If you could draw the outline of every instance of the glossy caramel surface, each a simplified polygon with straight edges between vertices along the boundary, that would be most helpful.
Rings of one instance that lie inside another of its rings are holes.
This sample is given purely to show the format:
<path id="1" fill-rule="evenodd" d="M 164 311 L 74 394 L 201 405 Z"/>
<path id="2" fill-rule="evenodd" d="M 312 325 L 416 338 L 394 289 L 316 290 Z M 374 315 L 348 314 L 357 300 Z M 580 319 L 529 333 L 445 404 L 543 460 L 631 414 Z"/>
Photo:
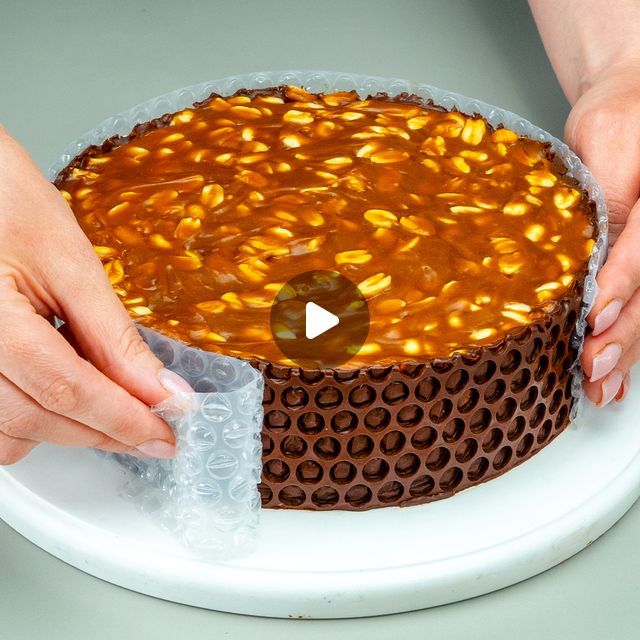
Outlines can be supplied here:
<path id="1" fill-rule="evenodd" d="M 360 100 L 355 93 L 311 94 L 293 86 L 257 95 L 215 97 L 103 150 L 91 150 L 56 182 L 103 262 L 112 285 L 134 318 L 167 334 L 203 348 L 244 357 L 256 356 L 274 362 L 288 363 L 273 340 L 269 324 L 270 303 L 286 281 L 307 270 L 337 270 L 357 284 L 368 301 L 372 321 L 368 338 L 351 365 L 427 359 L 497 342 L 511 330 L 543 317 L 585 268 L 595 233 L 587 200 L 544 144 L 503 129 L 494 130 L 481 118 L 383 97 Z"/>

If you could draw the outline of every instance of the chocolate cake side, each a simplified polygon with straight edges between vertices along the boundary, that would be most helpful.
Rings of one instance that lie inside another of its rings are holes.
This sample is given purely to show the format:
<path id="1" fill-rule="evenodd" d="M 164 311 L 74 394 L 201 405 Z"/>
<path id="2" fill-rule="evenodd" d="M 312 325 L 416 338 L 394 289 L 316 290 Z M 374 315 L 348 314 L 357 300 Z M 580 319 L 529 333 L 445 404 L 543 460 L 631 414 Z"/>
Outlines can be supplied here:
<path id="1" fill-rule="evenodd" d="M 567 427 L 574 398 L 571 392 L 573 373 L 569 370 L 577 355 L 571 341 L 582 300 L 582 278 L 578 279 L 545 323 L 528 326 L 492 347 L 427 363 L 409 363 L 345 371 L 313 371 L 292 367 L 253 362 L 265 375 L 262 481 L 259 486 L 263 508 L 364 510 L 379 507 L 412 505 L 438 500 L 501 475 L 534 455 Z"/>

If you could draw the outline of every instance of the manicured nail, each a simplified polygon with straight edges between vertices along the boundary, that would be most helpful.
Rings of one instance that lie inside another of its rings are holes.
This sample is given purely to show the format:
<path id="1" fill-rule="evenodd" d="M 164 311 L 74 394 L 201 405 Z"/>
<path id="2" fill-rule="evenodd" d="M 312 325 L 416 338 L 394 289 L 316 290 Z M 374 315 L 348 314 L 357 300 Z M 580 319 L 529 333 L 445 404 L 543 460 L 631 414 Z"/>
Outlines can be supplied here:
<path id="1" fill-rule="evenodd" d="M 615 298 L 606 305 L 595 318 L 592 335 L 597 335 L 603 332 L 611 326 L 617 319 L 623 306 L 623 302 L 620 298 Z"/>
<path id="2" fill-rule="evenodd" d="M 175 457 L 175 446 L 168 443 L 168 442 L 160 440 L 150 440 L 137 446 L 138 450 L 145 455 L 155 458 L 162 458 L 166 459 Z"/>
<path id="3" fill-rule="evenodd" d="M 623 376 L 622 372 L 618 370 L 615 370 L 607 376 L 603 381 L 601 387 L 602 394 L 600 402 L 596 405 L 599 407 L 603 407 L 606 405 L 615 397 L 619 390 L 623 380 Z"/>
<path id="4" fill-rule="evenodd" d="M 615 397 L 616 401 L 620 402 L 625 398 L 629 390 L 630 382 L 630 375 L 628 371 L 624 378 L 622 384 L 618 393 Z"/>
<path id="5" fill-rule="evenodd" d="M 158 378 L 162 386 L 172 395 L 178 393 L 185 392 L 194 393 L 192 387 L 181 377 L 177 374 L 163 367 L 158 373 Z"/>
<path id="6" fill-rule="evenodd" d="M 610 343 L 598 352 L 594 358 L 592 366 L 592 373 L 590 377 L 590 381 L 593 382 L 602 378 L 612 371 L 620 359 L 622 352 L 622 348 L 620 344 L 616 343 Z"/>

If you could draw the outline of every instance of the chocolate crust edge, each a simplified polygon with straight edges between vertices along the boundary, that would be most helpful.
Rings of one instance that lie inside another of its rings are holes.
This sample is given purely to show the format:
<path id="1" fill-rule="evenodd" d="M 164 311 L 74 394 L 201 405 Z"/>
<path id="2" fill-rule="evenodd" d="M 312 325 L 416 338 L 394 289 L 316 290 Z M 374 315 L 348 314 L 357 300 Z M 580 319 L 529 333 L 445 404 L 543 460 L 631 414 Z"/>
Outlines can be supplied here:
<path id="1" fill-rule="evenodd" d="M 533 456 L 567 427 L 575 398 L 571 392 L 574 374 L 571 369 L 578 353 L 571 343 L 581 303 L 582 284 L 577 284 L 573 300 L 565 298 L 544 324 L 529 325 L 516 337 L 480 350 L 477 357 L 436 358 L 428 362 L 373 366 L 351 370 L 311 370 L 251 361 L 265 376 L 263 440 L 263 476 L 259 487 L 264 508 L 366 510 L 379 507 L 416 505 L 441 499 L 499 476 Z"/>

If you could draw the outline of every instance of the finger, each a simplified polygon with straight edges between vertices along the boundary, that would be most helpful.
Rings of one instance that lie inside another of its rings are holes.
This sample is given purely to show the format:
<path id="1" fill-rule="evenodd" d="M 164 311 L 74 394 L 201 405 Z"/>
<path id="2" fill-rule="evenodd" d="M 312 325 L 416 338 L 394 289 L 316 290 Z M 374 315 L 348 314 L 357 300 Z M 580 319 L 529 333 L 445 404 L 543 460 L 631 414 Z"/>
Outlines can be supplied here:
<path id="1" fill-rule="evenodd" d="M 640 360 L 640 339 L 625 350 L 616 367 L 625 373 L 629 372 L 632 367 Z"/>
<path id="2" fill-rule="evenodd" d="M 619 402 L 624 400 L 628 393 L 630 385 L 630 372 L 627 372 L 623 378 L 623 382 L 620 389 L 614 398 Z"/>
<path id="3" fill-rule="evenodd" d="M 55 414 L 42 408 L 31 398 L 5 378 L 0 375 L 0 431 L 6 435 L 16 439 L 50 443 L 58 445 L 76 447 L 90 447 L 119 452 L 131 452 L 136 450 L 111 438 L 105 434 L 63 416 Z"/>
<path id="4" fill-rule="evenodd" d="M 606 406 L 615 397 L 619 394 L 623 382 L 624 376 L 623 372 L 618 369 L 614 369 L 611 373 L 601 380 L 594 382 L 585 381 L 584 385 L 585 395 L 599 408 Z"/>
<path id="5" fill-rule="evenodd" d="M 192 391 L 191 387 L 178 375 L 166 369 L 142 339 L 127 312 L 115 293 L 96 254 L 88 240 L 74 220 L 71 230 L 67 228 L 61 251 L 74 256 L 73 260 L 48 261 L 41 274 L 65 316 L 67 324 L 83 353 L 104 374 L 147 404 L 156 404 L 171 394 L 183 391 Z"/>
<path id="6" fill-rule="evenodd" d="M 0 465 L 10 465 L 17 462 L 28 454 L 38 443 L 33 441 L 18 439 L 8 436 L 0 432 Z"/>
<path id="7" fill-rule="evenodd" d="M 613 399 L 622 400 L 628 394 L 630 383 L 630 369 L 640 358 L 640 341 L 638 341 L 628 349 L 620 360 L 617 366 L 607 375 L 597 381 L 589 381 L 587 378 L 583 383 L 585 394 L 596 406 L 601 407 L 606 405 Z"/>
<path id="8" fill-rule="evenodd" d="M 604 192 L 609 214 L 610 232 L 610 244 L 618 237 L 629 213 L 640 195 L 640 148 L 635 121 L 631 122 L 624 113 L 612 113 L 600 110 L 576 115 L 572 113 L 567 121 L 565 136 L 569 145 L 575 150 L 589 169 Z"/>
<path id="9" fill-rule="evenodd" d="M 607 330 L 597 335 L 591 334 L 585 341 L 584 348 L 581 358 L 583 369 L 592 382 L 601 379 L 622 362 L 628 361 L 631 349 L 640 339 L 640 289 L 638 289 L 627 303 L 617 319 Z M 624 368 L 626 371 L 631 365 Z"/>
<path id="10" fill-rule="evenodd" d="M 640 256 L 637 251 L 640 244 L 640 201 L 637 201 L 631 211 L 625 227 L 614 246 L 610 250 L 606 261 L 597 276 L 598 292 L 594 304 L 587 317 L 587 321 L 593 329 L 593 334 L 598 335 L 604 332 L 615 322 L 621 311 L 625 307 L 640 285 Z"/>
<path id="11" fill-rule="evenodd" d="M 175 454 L 173 432 L 165 422 L 151 412 L 148 406 L 132 396 L 86 361 L 79 357 L 73 349 L 45 319 L 35 313 L 25 298 L 15 290 L 0 287 L 0 306 L 3 310 L 3 331 L 0 337 L 0 372 L 16 386 L 21 389 L 45 409 L 96 429 L 123 443 L 157 457 L 170 457 Z"/>

